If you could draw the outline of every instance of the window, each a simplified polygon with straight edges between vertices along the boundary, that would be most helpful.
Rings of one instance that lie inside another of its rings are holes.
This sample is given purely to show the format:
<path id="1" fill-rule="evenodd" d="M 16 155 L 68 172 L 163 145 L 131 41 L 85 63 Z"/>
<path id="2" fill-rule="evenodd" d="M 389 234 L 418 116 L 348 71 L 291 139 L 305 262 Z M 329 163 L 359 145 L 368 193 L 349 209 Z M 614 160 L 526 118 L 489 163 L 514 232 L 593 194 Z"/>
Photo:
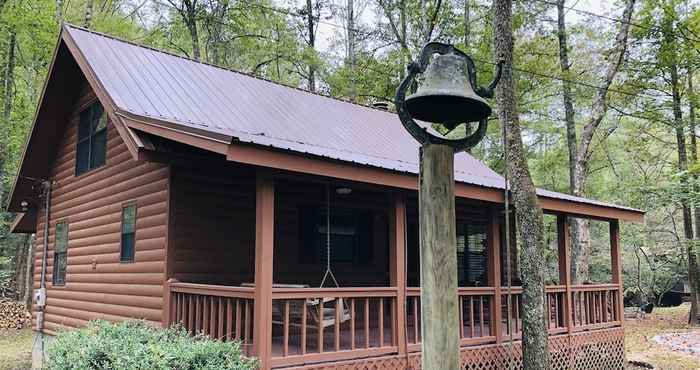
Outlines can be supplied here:
<path id="1" fill-rule="evenodd" d="M 133 262 L 135 255 L 135 236 L 136 210 L 136 204 L 132 203 L 124 206 L 122 210 L 121 244 L 120 259 L 121 262 Z"/>
<path id="2" fill-rule="evenodd" d="M 333 209 L 330 216 L 330 229 L 327 231 L 327 222 L 326 211 L 320 207 L 305 207 L 300 210 L 300 262 L 305 263 L 319 263 L 325 261 L 327 250 L 327 236 L 330 237 L 331 263 L 351 263 L 368 264 L 373 261 L 374 239 L 374 229 L 375 213 L 354 209 Z"/>
<path id="3" fill-rule="evenodd" d="M 53 285 L 64 285 L 65 281 L 67 265 L 67 255 L 68 233 L 68 227 L 66 221 L 61 221 L 56 224 L 55 229 L 54 251 L 53 270 Z"/>
<path id="4" fill-rule="evenodd" d="M 78 132 L 76 155 L 76 166 L 75 170 L 76 176 L 101 166 L 105 164 L 106 156 L 107 128 L 107 118 L 100 103 L 96 102 L 81 112 L 80 117 Z"/>
<path id="5" fill-rule="evenodd" d="M 457 247 L 458 269 L 458 281 L 460 286 L 484 286 L 488 284 L 486 270 L 488 262 L 487 249 L 487 227 L 485 224 L 471 223 L 457 224 Z"/>

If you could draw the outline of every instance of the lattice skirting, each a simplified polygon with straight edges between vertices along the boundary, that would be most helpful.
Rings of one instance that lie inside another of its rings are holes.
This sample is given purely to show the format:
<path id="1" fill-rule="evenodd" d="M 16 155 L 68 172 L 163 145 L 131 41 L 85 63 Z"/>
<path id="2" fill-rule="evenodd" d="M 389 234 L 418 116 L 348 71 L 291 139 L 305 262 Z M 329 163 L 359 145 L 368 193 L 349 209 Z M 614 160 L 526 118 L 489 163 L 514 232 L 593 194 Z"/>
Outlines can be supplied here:
<path id="1" fill-rule="evenodd" d="M 622 328 L 608 329 L 574 334 L 570 336 L 564 335 L 549 338 L 552 370 L 616 370 L 624 368 L 624 332 Z M 500 345 L 489 345 L 463 348 L 461 352 L 461 370 L 489 370 L 522 369 L 522 355 L 520 342 L 516 342 L 511 346 L 506 344 Z M 297 370 L 420 370 L 420 353 L 411 353 L 407 357 L 395 355 L 336 362 L 317 364 L 291 368 Z"/>

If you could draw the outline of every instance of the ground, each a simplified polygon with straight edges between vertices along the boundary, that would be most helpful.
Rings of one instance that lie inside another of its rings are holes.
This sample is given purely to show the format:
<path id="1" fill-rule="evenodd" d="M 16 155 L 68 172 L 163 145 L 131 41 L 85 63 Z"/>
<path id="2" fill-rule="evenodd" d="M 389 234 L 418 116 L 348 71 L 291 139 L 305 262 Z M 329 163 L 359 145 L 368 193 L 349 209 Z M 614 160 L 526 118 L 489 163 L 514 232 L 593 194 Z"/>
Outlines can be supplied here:
<path id="1" fill-rule="evenodd" d="M 22 370 L 29 369 L 31 365 L 31 350 L 33 337 L 31 329 L 27 328 L 22 330 L 0 330 L 0 370 Z"/>
<path id="2" fill-rule="evenodd" d="M 625 340 L 626 352 L 628 360 L 634 360 L 652 364 L 656 369 L 671 370 L 695 370 L 700 369 L 700 356 L 692 356 L 679 351 L 675 351 L 664 345 L 658 343 L 653 338 L 658 335 L 677 333 L 684 333 L 694 331 L 687 325 L 689 306 L 685 304 L 678 307 L 670 308 L 655 308 L 653 313 L 642 319 L 630 319 L 625 322 Z M 688 344 L 691 345 L 700 345 L 700 343 Z"/>
<path id="3" fill-rule="evenodd" d="M 643 319 L 637 319 L 627 320 L 625 326 L 625 340 L 627 359 L 639 361 L 653 365 L 655 369 L 672 370 L 700 370 L 700 356 L 691 356 L 680 351 L 675 351 L 653 340 L 654 336 L 673 333 L 685 333 L 693 331 L 687 324 L 688 305 L 684 305 L 676 308 L 656 308 L 653 314 L 648 315 Z M 32 343 L 32 333 L 30 328 L 18 331 L 0 331 L 0 370 L 25 370 L 30 368 L 30 351 Z"/>

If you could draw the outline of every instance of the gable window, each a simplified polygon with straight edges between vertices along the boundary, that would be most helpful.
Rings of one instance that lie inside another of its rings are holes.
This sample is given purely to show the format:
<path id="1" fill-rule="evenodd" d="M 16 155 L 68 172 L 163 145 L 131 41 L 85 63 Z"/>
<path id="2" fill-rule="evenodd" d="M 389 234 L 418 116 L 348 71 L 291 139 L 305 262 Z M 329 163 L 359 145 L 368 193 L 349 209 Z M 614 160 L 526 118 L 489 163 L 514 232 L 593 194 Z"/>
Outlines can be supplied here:
<path id="1" fill-rule="evenodd" d="M 55 229 L 54 251 L 53 270 L 53 285 L 64 285 L 65 281 L 67 265 L 67 256 L 68 234 L 68 226 L 65 221 L 61 221 L 56 224 Z"/>
<path id="2" fill-rule="evenodd" d="M 79 122 L 77 143 L 76 156 L 76 165 L 75 170 L 76 176 L 101 166 L 105 164 L 106 158 L 107 130 L 107 118 L 100 103 L 96 102 L 81 112 Z"/>
<path id="3" fill-rule="evenodd" d="M 124 206 L 122 210 L 121 242 L 120 257 L 120 262 L 133 262 L 135 255 L 135 235 L 136 213 L 137 209 L 136 204 L 132 203 Z"/>
<path id="4" fill-rule="evenodd" d="M 459 286 L 467 287 L 472 286 L 487 286 L 487 270 L 486 270 L 488 258 L 487 253 L 487 225 L 478 223 L 463 223 L 457 225 L 457 249 L 458 271 L 458 280 Z"/>

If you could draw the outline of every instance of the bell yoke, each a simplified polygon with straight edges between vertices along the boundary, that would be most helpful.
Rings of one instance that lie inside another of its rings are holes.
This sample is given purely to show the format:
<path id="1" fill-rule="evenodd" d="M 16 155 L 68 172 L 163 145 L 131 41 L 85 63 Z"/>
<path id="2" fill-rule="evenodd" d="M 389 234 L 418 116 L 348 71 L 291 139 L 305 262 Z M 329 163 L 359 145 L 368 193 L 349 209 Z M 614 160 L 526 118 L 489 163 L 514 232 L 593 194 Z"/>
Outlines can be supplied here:
<path id="1" fill-rule="evenodd" d="M 474 146 L 482 139 L 486 132 L 487 118 L 492 111 L 485 99 L 493 97 L 493 91 L 501 76 L 502 62 L 497 64 L 493 81 L 486 87 L 476 87 L 476 69 L 472 58 L 452 45 L 438 42 L 430 42 L 424 46 L 417 60 L 409 64 L 407 74 L 399 86 L 395 98 L 395 103 L 399 117 L 406 130 L 422 145 L 428 143 L 449 145 L 458 152 Z M 416 123 L 413 119 L 433 123 L 439 123 L 451 131 L 460 123 L 479 122 L 477 130 L 467 137 L 452 140 L 430 134 L 427 130 Z M 425 79 L 415 94 L 406 97 L 406 90 L 412 85 L 417 75 L 425 73 Z M 440 54 L 431 62 L 431 57 L 435 54 Z"/>

